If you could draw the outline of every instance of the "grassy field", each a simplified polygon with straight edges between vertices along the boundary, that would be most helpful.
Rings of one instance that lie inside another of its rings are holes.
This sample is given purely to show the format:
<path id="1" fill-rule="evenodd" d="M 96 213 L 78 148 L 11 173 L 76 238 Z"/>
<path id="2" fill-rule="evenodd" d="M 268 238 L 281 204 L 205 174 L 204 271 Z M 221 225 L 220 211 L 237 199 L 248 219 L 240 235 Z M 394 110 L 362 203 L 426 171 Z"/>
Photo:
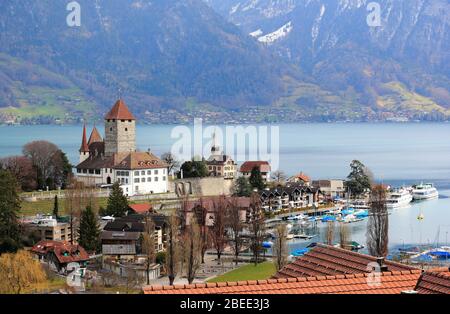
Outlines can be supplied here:
<path id="1" fill-rule="evenodd" d="M 276 269 L 274 263 L 270 262 L 266 262 L 256 265 L 252 264 L 246 265 L 217 277 L 207 281 L 212 283 L 219 282 L 235 281 L 248 280 L 261 280 L 268 279 L 276 273 Z"/>

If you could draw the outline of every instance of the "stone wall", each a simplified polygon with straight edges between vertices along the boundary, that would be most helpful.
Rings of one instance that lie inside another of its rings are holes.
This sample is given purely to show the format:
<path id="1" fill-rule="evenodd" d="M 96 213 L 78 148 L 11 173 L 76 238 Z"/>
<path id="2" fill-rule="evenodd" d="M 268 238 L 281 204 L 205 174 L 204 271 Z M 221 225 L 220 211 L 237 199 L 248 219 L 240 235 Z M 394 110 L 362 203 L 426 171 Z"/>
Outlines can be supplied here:
<path id="1" fill-rule="evenodd" d="M 210 177 L 206 178 L 193 178 L 181 179 L 173 181 L 169 183 L 169 190 L 173 192 L 180 197 L 185 195 L 196 196 L 210 196 L 227 195 L 231 195 L 233 188 L 234 184 L 234 180 L 226 180 L 220 177 Z"/>
<path id="2" fill-rule="evenodd" d="M 134 152 L 136 149 L 136 145 L 135 141 L 136 135 L 136 130 L 135 121 L 123 120 L 110 120 L 105 122 L 105 152 L 106 156 L 110 156 L 118 152 Z"/>

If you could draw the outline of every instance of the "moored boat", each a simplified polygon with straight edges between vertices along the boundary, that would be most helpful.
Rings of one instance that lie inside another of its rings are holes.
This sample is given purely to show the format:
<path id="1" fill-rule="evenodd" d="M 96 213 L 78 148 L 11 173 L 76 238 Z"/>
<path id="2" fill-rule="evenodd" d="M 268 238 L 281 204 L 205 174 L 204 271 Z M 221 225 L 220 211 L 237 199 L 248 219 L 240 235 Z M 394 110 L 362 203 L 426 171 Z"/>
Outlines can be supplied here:
<path id="1" fill-rule="evenodd" d="M 434 199 L 439 197 L 439 193 L 437 189 L 435 188 L 433 184 L 429 183 L 425 184 L 422 183 L 422 184 L 414 186 L 413 189 L 413 199 L 416 200 L 425 200 Z"/>

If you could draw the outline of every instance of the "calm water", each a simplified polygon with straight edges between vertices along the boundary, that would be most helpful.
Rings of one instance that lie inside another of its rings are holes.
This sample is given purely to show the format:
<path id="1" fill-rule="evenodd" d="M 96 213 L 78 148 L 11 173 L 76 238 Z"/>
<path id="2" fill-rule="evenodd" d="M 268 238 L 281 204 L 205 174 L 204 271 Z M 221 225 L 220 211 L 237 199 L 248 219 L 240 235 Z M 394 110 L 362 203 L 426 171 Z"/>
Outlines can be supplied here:
<path id="1" fill-rule="evenodd" d="M 280 169 L 290 175 L 303 171 L 315 178 L 345 178 L 349 171 L 349 164 L 354 158 L 363 161 L 373 172 L 377 179 L 397 185 L 408 184 L 423 181 L 435 182 L 443 197 L 437 200 L 412 205 L 412 207 L 394 211 L 390 217 L 390 245 L 398 245 L 416 243 L 435 243 L 440 228 L 439 242 L 445 244 L 450 228 L 450 197 L 450 177 L 450 124 L 292 124 L 280 125 Z M 32 140 L 44 139 L 55 143 L 65 151 L 73 163 L 77 162 L 82 130 L 81 126 L 27 126 L 7 127 L 0 127 L 0 156 L 19 154 L 23 145 Z M 138 126 L 137 143 L 139 148 L 143 150 L 151 149 L 157 155 L 170 151 L 176 140 L 171 138 L 172 126 L 152 125 L 154 126 Z M 365 244 L 365 222 L 351 225 L 352 239 Z M 426 218 L 421 223 L 416 219 L 422 210 Z M 305 246 L 305 241 L 293 244 L 293 248 Z M 319 233 L 324 234 L 323 230 L 319 229 Z"/>

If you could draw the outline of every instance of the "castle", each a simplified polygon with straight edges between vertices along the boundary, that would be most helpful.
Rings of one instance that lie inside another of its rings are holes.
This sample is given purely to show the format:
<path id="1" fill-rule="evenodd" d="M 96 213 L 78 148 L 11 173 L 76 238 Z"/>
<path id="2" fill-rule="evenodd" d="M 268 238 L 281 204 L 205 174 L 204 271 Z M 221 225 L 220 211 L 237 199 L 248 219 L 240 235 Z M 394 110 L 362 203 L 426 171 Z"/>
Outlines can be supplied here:
<path id="1" fill-rule="evenodd" d="M 76 167 L 76 176 L 77 180 L 89 186 L 106 186 L 118 181 L 126 196 L 142 195 L 156 193 L 166 193 L 168 189 L 168 165 L 150 152 L 136 152 L 136 120 L 124 101 L 120 98 L 105 117 L 105 138 L 103 140 L 95 125 L 87 141 L 86 126 L 84 124 L 80 151 L 80 162 Z"/>

